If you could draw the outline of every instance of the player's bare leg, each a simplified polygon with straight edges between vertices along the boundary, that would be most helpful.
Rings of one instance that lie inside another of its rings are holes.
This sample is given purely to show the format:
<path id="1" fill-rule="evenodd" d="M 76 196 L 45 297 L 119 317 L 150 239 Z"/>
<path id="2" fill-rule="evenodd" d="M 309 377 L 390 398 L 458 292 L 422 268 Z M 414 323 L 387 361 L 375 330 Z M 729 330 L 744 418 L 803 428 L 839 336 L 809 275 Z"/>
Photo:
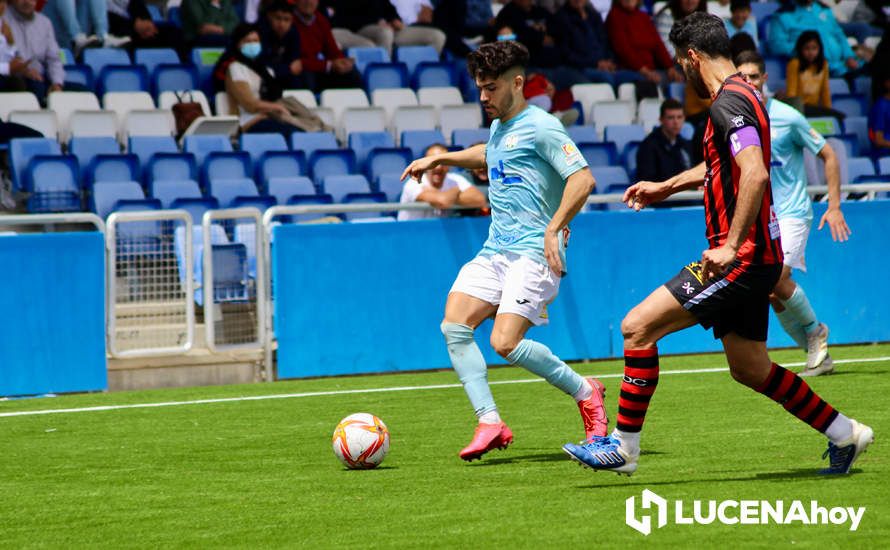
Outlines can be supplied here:
<path id="1" fill-rule="evenodd" d="M 826 325 L 817 321 L 815 314 L 803 290 L 791 277 L 791 268 L 786 265 L 783 269 L 780 279 L 774 288 L 770 297 L 770 301 L 775 312 L 784 329 L 807 354 L 807 366 L 800 372 L 801 376 L 816 376 L 833 372 L 834 368 L 833 362 L 828 352 L 828 347 L 827 343 L 829 331 Z"/>

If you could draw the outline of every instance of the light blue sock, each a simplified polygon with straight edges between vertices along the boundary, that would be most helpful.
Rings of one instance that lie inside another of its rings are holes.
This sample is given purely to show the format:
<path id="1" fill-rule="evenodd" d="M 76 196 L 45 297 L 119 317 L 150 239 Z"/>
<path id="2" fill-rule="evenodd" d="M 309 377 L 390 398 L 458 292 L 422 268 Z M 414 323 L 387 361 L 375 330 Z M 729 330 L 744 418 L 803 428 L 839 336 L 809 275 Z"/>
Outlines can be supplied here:
<path id="1" fill-rule="evenodd" d="M 802 287 L 798 285 L 790 298 L 781 302 L 792 315 L 796 317 L 799 324 L 807 335 L 819 328 L 819 324 L 814 311 Z"/>
<path id="2" fill-rule="evenodd" d="M 552 385 L 570 395 L 576 394 L 584 383 L 584 379 L 551 352 L 549 348 L 542 344 L 528 339 L 523 339 L 507 357 L 511 364 L 518 365 L 542 377 Z"/>
<path id="3" fill-rule="evenodd" d="M 785 311 L 775 313 L 785 331 L 791 336 L 798 346 L 805 350 L 807 349 L 807 338 L 806 333 L 795 315 L 790 310 L 786 309 Z"/>
<path id="4" fill-rule="evenodd" d="M 441 327 L 446 343 L 450 359 L 453 367 L 463 385 L 468 397 L 477 417 L 497 409 L 487 381 L 487 366 L 480 350 L 474 338 L 474 330 L 470 327 L 462 324 L 452 323 L 442 323 Z"/>

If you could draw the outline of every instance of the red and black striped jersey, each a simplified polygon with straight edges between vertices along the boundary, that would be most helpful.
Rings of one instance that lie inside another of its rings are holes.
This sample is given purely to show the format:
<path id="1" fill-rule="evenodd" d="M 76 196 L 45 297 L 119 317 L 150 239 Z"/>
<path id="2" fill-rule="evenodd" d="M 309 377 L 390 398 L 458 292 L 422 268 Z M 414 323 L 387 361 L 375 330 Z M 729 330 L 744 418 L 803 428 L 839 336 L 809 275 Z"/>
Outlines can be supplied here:
<path id="1" fill-rule="evenodd" d="M 734 156 L 749 145 L 758 145 L 762 148 L 763 161 L 768 173 L 770 164 L 770 133 L 768 113 L 759 93 L 738 74 L 728 77 L 712 102 L 703 141 L 704 154 L 707 170 L 705 180 L 705 197 L 706 235 L 710 248 L 718 248 L 725 243 L 733 219 L 738 198 L 740 171 Z M 744 263 L 755 264 L 774 264 L 783 262 L 778 225 L 772 204 L 771 188 L 768 184 L 755 222 L 749 230 L 738 254 L 738 259 Z"/>

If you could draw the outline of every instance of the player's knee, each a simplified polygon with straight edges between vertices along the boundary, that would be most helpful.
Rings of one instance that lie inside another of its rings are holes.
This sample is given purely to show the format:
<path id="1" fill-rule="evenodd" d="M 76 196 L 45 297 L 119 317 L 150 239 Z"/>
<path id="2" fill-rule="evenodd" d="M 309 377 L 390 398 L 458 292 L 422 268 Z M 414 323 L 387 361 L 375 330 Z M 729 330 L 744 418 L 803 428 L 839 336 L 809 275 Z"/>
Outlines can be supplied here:
<path id="1" fill-rule="evenodd" d="M 473 339 L 474 335 L 473 329 L 467 325 L 443 321 L 440 326 L 441 331 L 444 336 L 447 345 L 449 345 L 468 341 Z"/>
<path id="2" fill-rule="evenodd" d="M 643 317 L 633 310 L 624 317 L 621 323 L 621 329 L 625 342 L 631 342 L 635 344 L 643 344 L 649 333 L 648 324 Z"/>
<path id="3" fill-rule="evenodd" d="M 498 355 L 506 359 L 518 345 L 521 338 L 519 338 L 514 335 L 506 334 L 499 332 L 493 332 L 491 336 L 490 341 L 492 347 Z"/>
<path id="4" fill-rule="evenodd" d="M 730 374 L 735 381 L 743 385 L 753 388 L 759 387 L 765 377 L 760 373 L 758 369 L 754 369 L 746 367 L 741 367 L 737 365 L 730 365 Z"/>

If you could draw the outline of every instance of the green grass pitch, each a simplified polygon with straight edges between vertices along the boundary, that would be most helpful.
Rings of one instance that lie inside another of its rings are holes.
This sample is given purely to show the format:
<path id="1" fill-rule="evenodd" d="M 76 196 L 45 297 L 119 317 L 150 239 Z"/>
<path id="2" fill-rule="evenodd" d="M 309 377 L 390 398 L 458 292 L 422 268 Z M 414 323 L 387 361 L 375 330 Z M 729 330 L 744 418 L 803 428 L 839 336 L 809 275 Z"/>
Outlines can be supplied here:
<path id="1" fill-rule="evenodd" d="M 733 382 L 727 372 L 663 375 L 646 421 L 640 466 L 633 478 L 581 469 L 559 450 L 566 441 L 581 439 L 581 424 L 573 400 L 544 383 L 497 384 L 492 387 L 503 416 L 515 433 L 515 445 L 467 465 L 457 458 L 457 451 L 469 441 L 475 421 L 460 387 L 310 396 L 56 414 L 0 417 L 0 544 L 9 548 L 158 547 L 426 547 L 501 548 L 691 546 L 715 547 L 886 548 L 890 534 L 890 461 L 883 442 L 890 432 L 890 345 L 832 348 L 834 359 L 887 358 L 839 365 L 835 375 L 811 380 L 812 387 L 841 411 L 874 427 L 877 440 L 856 464 L 852 475 L 827 479 L 816 475 L 826 440 L 771 401 Z M 646 537 L 625 525 L 625 500 L 647 488 L 668 499 L 733 500 L 818 500 L 821 506 L 866 506 L 866 512 L 856 533 L 838 525 L 668 525 Z M 21 411 L 456 383 L 452 371 L 323 379 L 237 386 L 69 396 L 0 402 L 0 414 Z M 391 450 L 380 469 L 370 471 L 345 471 L 331 452 L 330 436 L 339 418 L 361 410 L 379 415 L 391 429 Z M 606 375 L 607 405 L 613 426 L 622 366 L 618 360 L 575 365 L 582 374 Z M 662 372 L 725 366 L 722 355 L 662 357 Z M 534 379 L 532 375 L 516 368 L 491 369 L 491 381 Z M 801 352 L 779 351 L 772 355 L 780 362 L 802 361 Z"/>

